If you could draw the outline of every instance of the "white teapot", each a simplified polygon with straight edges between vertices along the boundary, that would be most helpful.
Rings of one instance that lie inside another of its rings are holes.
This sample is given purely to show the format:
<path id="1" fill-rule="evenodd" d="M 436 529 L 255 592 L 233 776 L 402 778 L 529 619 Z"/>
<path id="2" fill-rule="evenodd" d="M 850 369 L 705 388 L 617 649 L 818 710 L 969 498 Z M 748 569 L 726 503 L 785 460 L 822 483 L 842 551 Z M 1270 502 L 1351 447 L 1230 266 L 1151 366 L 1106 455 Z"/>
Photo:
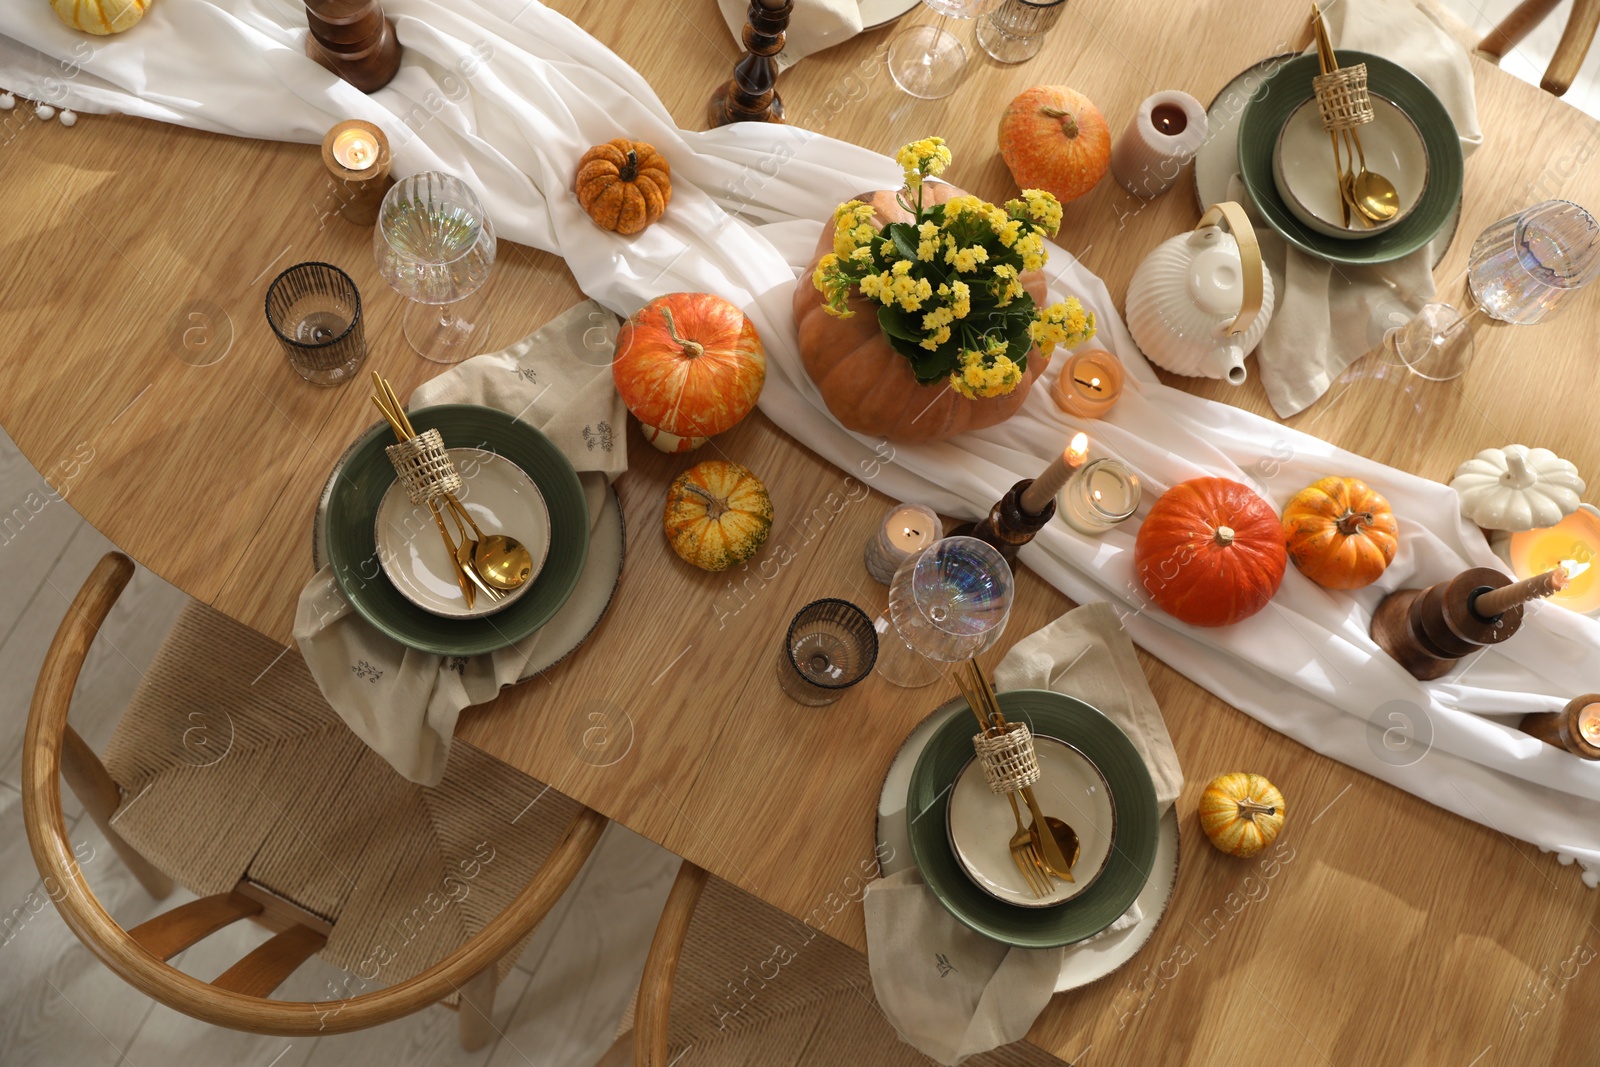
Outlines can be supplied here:
<path id="1" fill-rule="evenodd" d="M 1235 386 L 1246 380 L 1245 356 L 1257 346 L 1265 332 L 1275 304 L 1271 277 L 1263 264 L 1254 232 L 1242 208 L 1232 201 L 1211 205 L 1193 231 L 1169 238 L 1150 253 L 1135 272 L 1125 302 L 1126 322 L 1135 341 L 1150 360 L 1179 375 L 1223 378 Z M 1226 221 L 1232 233 L 1222 230 L 1220 221 Z"/>

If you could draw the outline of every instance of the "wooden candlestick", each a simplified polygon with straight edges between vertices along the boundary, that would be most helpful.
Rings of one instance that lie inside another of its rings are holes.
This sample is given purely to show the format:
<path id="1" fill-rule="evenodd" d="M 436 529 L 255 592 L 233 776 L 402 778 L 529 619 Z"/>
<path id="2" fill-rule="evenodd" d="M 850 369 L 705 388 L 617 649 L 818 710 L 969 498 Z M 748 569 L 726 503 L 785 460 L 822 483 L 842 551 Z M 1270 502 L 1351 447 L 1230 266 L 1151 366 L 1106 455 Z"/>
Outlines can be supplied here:
<path id="1" fill-rule="evenodd" d="M 775 86 L 777 71 L 774 57 L 783 50 L 786 29 L 793 9 L 793 0 L 750 0 L 742 38 L 746 54 L 737 62 L 731 79 L 715 91 L 708 105 L 707 120 L 710 128 L 741 121 L 782 121 L 783 105 Z"/>
<path id="2" fill-rule="evenodd" d="M 392 22 L 386 18 L 378 0 L 305 0 L 310 31 L 306 44 L 307 55 L 364 93 L 371 93 L 387 84 L 399 70 L 401 51 Z"/>
<path id="3" fill-rule="evenodd" d="M 1042 511 L 1032 512 L 1021 503 L 1027 490 L 1036 480 L 1025 479 L 1016 483 L 991 509 L 988 515 L 976 524 L 965 524 L 952 531 L 950 536 L 970 536 L 986 542 L 1000 552 L 1009 564 L 1014 564 L 1018 551 L 1036 535 L 1055 515 L 1056 505 L 1053 494 L 1047 498 Z"/>
<path id="4" fill-rule="evenodd" d="M 1515 584 L 1502 572 L 1486 568 L 1472 568 L 1449 580 L 1424 589 L 1403 589 L 1390 594 L 1381 601 L 1372 619 L 1371 634 L 1375 642 L 1419 680 L 1431 680 L 1448 672 L 1456 661 L 1485 646 L 1505 641 L 1519 629 L 1527 601 L 1554 593 L 1565 582 L 1566 572 L 1559 569 Z"/>
<path id="5" fill-rule="evenodd" d="M 339 201 L 338 214 L 347 221 L 359 225 L 374 225 L 385 193 L 395 183 L 390 172 L 392 162 L 388 140 L 378 126 L 361 120 L 349 120 L 332 126 L 322 145 L 322 159 L 334 181 Z M 351 131 L 362 133 L 377 149 L 371 165 L 359 169 L 348 166 L 340 151 L 342 139 L 350 135 Z"/>
<path id="6" fill-rule="evenodd" d="M 1524 732 L 1586 760 L 1600 760 L 1600 694 L 1591 693 L 1575 698 L 1559 711 L 1530 713 L 1524 716 L 1518 726 Z"/>

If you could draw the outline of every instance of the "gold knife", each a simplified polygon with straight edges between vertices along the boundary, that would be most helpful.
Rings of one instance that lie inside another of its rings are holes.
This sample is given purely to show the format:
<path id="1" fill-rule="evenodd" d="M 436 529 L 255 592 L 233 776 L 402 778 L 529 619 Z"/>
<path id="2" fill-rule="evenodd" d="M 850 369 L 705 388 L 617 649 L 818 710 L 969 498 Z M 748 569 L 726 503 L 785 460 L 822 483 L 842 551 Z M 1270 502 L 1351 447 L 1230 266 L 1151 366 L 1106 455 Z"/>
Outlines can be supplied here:
<path id="1" fill-rule="evenodd" d="M 1030 786 L 1022 788 L 1021 792 L 1033 818 L 1041 853 L 1046 865 L 1059 876 L 1070 879 L 1071 866 L 1059 847 Z M 1006 725 L 994 689 L 974 657 L 970 662 L 973 674 L 981 684 L 984 696 L 989 705 L 990 715 L 1002 729 Z"/>

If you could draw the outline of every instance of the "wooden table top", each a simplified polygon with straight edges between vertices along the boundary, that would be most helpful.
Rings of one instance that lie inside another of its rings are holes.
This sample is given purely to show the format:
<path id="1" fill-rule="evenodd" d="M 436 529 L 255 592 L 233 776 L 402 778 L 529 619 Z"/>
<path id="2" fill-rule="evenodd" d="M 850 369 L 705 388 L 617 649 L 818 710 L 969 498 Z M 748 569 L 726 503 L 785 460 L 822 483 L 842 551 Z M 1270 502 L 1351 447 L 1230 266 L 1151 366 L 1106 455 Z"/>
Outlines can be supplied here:
<path id="1" fill-rule="evenodd" d="M 309 528 L 318 491 L 337 456 L 373 418 L 365 387 L 314 389 L 289 371 L 261 317 L 264 288 L 274 273 L 296 260 L 327 259 L 353 273 L 367 301 L 370 362 L 405 394 L 440 368 L 412 356 L 399 332 L 400 302 L 373 270 L 369 231 L 324 215 L 331 203 L 314 146 L 244 141 L 122 118 L 88 117 L 72 130 L 20 119 L 6 147 L 7 209 L 0 217 L 7 276 L 0 307 L 8 363 L 0 421 L 34 463 L 101 532 L 186 592 L 287 643 L 298 589 L 310 572 Z M 1221 1063 L 1256 1054 L 1295 1063 L 1405 1064 L 1587 1063 L 1600 983 L 1589 968 L 1597 897 L 1538 849 L 1433 807 L 1279 736 L 1142 654 L 1189 780 L 1178 806 L 1185 840 L 1175 899 L 1152 943 L 1111 979 L 1051 1001 L 1029 1039 L 1076 1063 Z M 830 594 L 879 610 L 887 599 L 858 560 L 887 503 L 864 476 L 835 470 L 757 414 L 691 459 L 659 455 L 629 426 L 630 470 L 618 483 L 632 539 L 617 602 L 582 654 L 462 718 L 459 735 L 851 945 L 864 947 L 859 870 L 873 856 L 873 814 L 884 771 L 905 734 L 946 694 L 867 681 L 828 709 L 801 708 L 779 694 L 772 674 L 782 629 L 800 604 Z M 975 56 L 967 83 L 950 99 L 920 102 L 896 91 L 883 66 L 891 30 L 877 30 L 806 61 L 780 79 L 789 117 L 800 125 L 888 152 L 911 138 L 940 132 L 957 150 L 949 179 L 996 200 L 1012 188 L 993 141 L 999 108 L 1029 83 L 1065 81 L 1094 99 L 1119 131 L 1143 96 L 1174 86 L 1207 100 L 1248 63 L 1306 40 L 1303 6 L 1232 0 L 1133 5 L 1114 0 L 1072 0 L 1039 58 L 1011 68 Z M 1458 383 L 1421 382 L 1370 356 L 1354 365 L 1321 401 L 1287 423 L 1375 459 L 1441 480 L 1474 451 L 1515 441 L 1548 446 L 1593 474 L 1600 466 L 1587 391 L 1600 305 L 1588 294 L 1548 326 L 1482 330 L 1475 366 Z M 1468 160 L 1462 230 L 1437 277 L 1458 278 L 1473 234 L 1494 219 L 1548 196 L 1600 203 L 1600 173 L 1587 166 L 1600 126 L 1567 105 L 1474 60 L 1485 147 Z M 561 0 L 556 5 L 639 69 L 685 128 L 701 128 L 706 98 L 737 57 L 711 0 L 679 0 L 644 11 L 621 0 Z M 722 453 L 768 481 L 779 515 L 765 560 L 735 574 L 705 575 L 676 560 L 657 529 L 666 484 L 692 461 Z M 1192 226 L 1197 214 L 1188 182 L 1144 208 L 1110 180 L 1067 208 L 1061 241 L 1122 297 L 1135 264 L 1162 238 Z M 1283 862 L 1268 868 L 1227 858 L 1203 844 L 1193 810 L 1212 775 L 1237 768 L 1269 774 L 1290 798 Z M 524 335 L 581 297 L 560 259 L 505 243 L 493 285 L 495 348 Z M 1071 604 L 1024 569 L 1006 647 Z M 1271 416 L 1255 377 L 1242 388 L 1184 380 L 1185 388 Z"/>

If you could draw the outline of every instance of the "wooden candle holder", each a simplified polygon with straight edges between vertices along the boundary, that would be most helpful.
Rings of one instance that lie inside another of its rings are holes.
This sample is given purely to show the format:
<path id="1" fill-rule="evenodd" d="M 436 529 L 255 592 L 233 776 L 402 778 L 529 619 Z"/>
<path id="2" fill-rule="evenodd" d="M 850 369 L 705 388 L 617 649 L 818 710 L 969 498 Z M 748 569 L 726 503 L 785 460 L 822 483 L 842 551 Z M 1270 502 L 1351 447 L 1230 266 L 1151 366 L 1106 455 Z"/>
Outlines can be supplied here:
<path id="1" fill-rule="evenodd" d="M 364 93 L 371 93 L 388 84 L 399 70 L 401 49 L 391 20 L 387 19 L 378 0 L 305 0 L 310 33 L 306 43 L 307 55 Z"/>
<path id="2" fill-rule="evenodd" d="M 347 120 L 332 127 L 323 142 L 321 153 L 324 163 L 333 179 L 339 203 L 337 213 L 345 220 L 356 225 L 374 225 L 384 196 L 395 183 L 390 171 L 392 163 L 388 139 L 379 127 L 363 120 Z M 361 170 L 352 170 L 341 163 L 334 153 L 335 143 L 341 134 L 350 129 L 358 129 L 367 133 L 378 147 L 378 155 L 373 165 Z"/>
<path id="3" fill-rule="evenodd" d="M 1521 731 L 1586 760 L 1600 760 L 1600 746 L 1593 742 L 1581 728 L 1581 720 L 1584 710 L 1592 706 L 1600 710 L 1600 693 L 1592 693 L 1575 698 L 1559 711 L 1530 713 L 1524 716 L 1519 725 Z M 1600 716 L 1590 716 L 1591 720 Z"/>
<path id="4" fill-rule="evenodd" d="M 974 524 L 964 524 L 951 532 L 950 536 L 970 536 L 981 540 L 995 548 L 1009 564 L 1014 565 L 1019 549 L 1029 542 L 1056 514 L 1056 502 L 1051 498 L 1039 514 L 1030 513 L 1021 503 L 1022 496 L 1035 479 L 1025 479 L 1016 483 L 992 508 L 988 516 Z"/>
<path id="5" fill-rule="evenodd" d="M 731 79 L 714 92 L 708 105 L 707 120 L 710 128 L 743 121 L 782 122 L 783 104 L 775 88 L 777 73 L 774 57 L 783 50 L 786 29 L 793 9 L 793 0 L 750 0 L 742 38 L 746 54 L 737 62 Z"/>
<path id="6" fill-rule="evenodd" d="M 1508 640 L 1519 629 L 1527 601 L 1550 595 L 1565 582 L 1553 571 L 1515 583 L 1501 571 L 1474 567 L 1449 580 L 1424 589 L 1401 589 L 1383 598 L 1374 614 L 1370 632 L 1375 642 L 1419 680 L 1436 679 L 1451 670 L 1456 661 L 1483 647 Z"/>

